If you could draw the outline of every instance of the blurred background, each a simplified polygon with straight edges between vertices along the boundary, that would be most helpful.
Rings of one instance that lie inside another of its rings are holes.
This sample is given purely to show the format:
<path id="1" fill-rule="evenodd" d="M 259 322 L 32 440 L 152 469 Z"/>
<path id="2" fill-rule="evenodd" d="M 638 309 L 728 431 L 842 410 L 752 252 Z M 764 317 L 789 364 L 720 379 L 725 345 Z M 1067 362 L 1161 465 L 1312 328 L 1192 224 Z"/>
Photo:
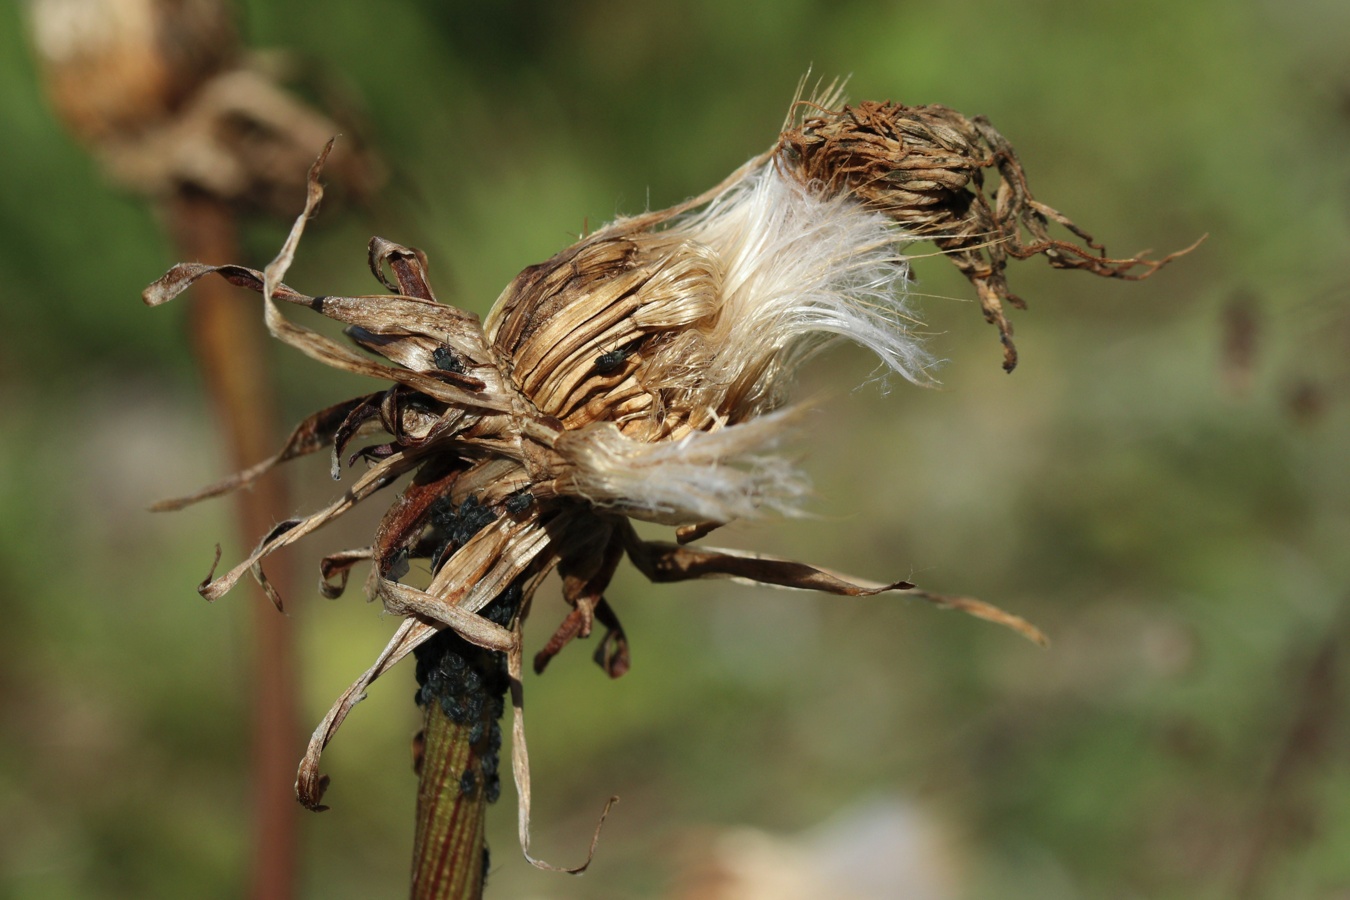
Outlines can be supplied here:
<path id="1" fill-rule="evenodd" d="M 371 233 L 426 250 L 440 298 L 483 315 L 513 275 L 615 215 L 665 206 L 701 191 L 774 141 L 801 75 L 851 75 L 850 98 L 943 104 L 989 117 L 1018 150 L 1034 191 L 1123 255 L 1209 241 L 1150 280 L 1132 285 L 1017 263 L 1009 280 L 1031 309 L 1012 313 L 1022 362 L 1010 377 L 969 287 L 942 258 L 916 260 L 920 301 L 943 386 L 867 385 L 873 362 L 845 345 L 805 371 L 800 396 L 827 395 L 798 448 L 818 490 L 815 519 L 727 529 L 712 543 L 767 551 L 881 580 L 907 576 L 932 590 L 978 596 L 1031 619 L 1053 638 L 1048 651 L 985 623 L 893 596 L 850 600 L 710 583 L 651 587 L 626 566 L 608 595 L 633 642 L 633 671 L 611 683 L 578 647 L 526 684 L 534 783 L 535 852 L 560 865 L 579 861 L 604 798 L 621 795 L 584 878 L 537 872 L 519 857 L 511 786 L 488 815 L 493 859 L 487 896 L 545 898 L 887 897 L 1060 898 L 1350 897 L 1350 60 L 1350 6 L 1331 0 L 1078 3 L 693 2 L 673 8 L 600 0 L 572 3 L 387 0 L 376 7 L 305 0 L 250 0 L 238 8 L 239 33 L 251 48 L 284 48 L 349 104 L 390 174 L 365 210 L 325 210 L 307 235 L 288 282 L 311 294 L 373 293 L 364 250 Z M 252 596 L 242 590 L 211 606 L 194 593 L 220 541 L 228 561 L 242 555 L 228 500 L 153 516 L 144 507 L 228 472 L 186 338 L 187 301 L 147 310 L 138 293 L 178 258 L 151 205 L 110 185 L 44 101 L 20 5 L 2 6 L 0 31 L 0 621 L 0 897 L 240 896 L 249 882 L 248 734 Z M 411 663 L 377 682 L 325 756 L 331 811 L 300 818 L 301 896 L 363 899 L 406 892 L 415 790 L 408 745 L 418 723 Z M 299 642 L 304 728 L 366 667 L 397 624 L 354 592 L 326 602 L 309 587 L 324 553 L 365 544 L 375 508 L 304 541 L 292 554 L 305 586 L 287 599 Z M 269 349 L 286 422 L 370 388 L 277 346 Z M 292 464 L 292 511 L 310 510 L 335 494 L 324 457 Z M 261 268 L 285 235 L 278 219 L 245 222 L 238 261 Z M 563 614 L 559 592 L 546 585 L 535 602 L 530 654 Z"/>

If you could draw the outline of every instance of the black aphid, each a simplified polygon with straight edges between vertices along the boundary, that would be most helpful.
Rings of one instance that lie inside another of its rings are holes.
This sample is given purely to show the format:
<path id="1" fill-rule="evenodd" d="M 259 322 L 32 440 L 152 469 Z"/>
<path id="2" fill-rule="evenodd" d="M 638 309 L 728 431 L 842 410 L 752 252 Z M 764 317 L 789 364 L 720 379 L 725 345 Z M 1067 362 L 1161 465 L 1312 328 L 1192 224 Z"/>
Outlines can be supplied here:
<path id="1" fill-rule="evenodd" d="M 437 346 L 432 353 L 432 361 L 439 370 L 465 374 L 465 368 L 462 362 L 452 350 L 444 346 Z"/>
<path id="2" fill-rule="evenodd" d="M 407 548 L 403 548 L 396 553 L 393 558 L 389 561 L 386 572 L 386 577 L 392 580 L 397 581 L 407 575 L 410 570 L 409 552 Z"/>
<path id="3" fill-rule="evenodd" d="M 636 348 L 630 344 L 604 353 L 597 357 L 594 364 L 595 370 L 601 374 L 608 374 L 620 368 L 632 354 Z"/>

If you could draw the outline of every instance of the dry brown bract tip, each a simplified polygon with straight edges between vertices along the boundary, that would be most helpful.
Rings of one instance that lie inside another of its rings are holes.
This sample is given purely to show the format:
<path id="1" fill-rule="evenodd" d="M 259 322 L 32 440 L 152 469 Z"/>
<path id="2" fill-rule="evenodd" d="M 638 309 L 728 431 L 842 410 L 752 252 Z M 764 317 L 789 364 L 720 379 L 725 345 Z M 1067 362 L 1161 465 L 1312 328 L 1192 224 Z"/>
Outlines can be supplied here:
<path id="1" fill-rule="evenodd" d="M 323 363 L 382 380 L 389 386 L 322 410 L 302 423 L 276 456 L 187 498 L 160 505 L 168 510 L 250 484 L 273 464 L 331 448 L 334 476 L 360 458 L 368 467 L 333 504 L 306 518 L 281 523 L 235 568 L 202 584 L 201 594 L 215 600 L 250 571 L 279 605 L 261 561 L 401 479 L 409 479 L 380 522 L 370 546 L 331 555 L 324 562 L 322 591 L 336 598 L 356 562 L 372 561 L 366 591 L 404 621 L 375 663 L 341 696 L 315 732 L 300 768 L 296 791 L 304 805 L 321 810 L 320 752 L 370 683 L 443 627 L 508 657 L 515 721 L 514 770 L 519 788 L 521 845 L 528 854 L 529 781 L 521 711 L 522 628 L 540 580 L 557 569 L 569 611 L 533 664 L 538 672 L 572 640 L 604 627 L 595 658 L 612 677 L 629 668 L 628 642 L 605 592 L 624 555 L 654 582 L 715 577 L 850 596 L 910 590 L 909 582 L 868 583 L 793 561 L 686 545 L 731 519 L 797 512 L 807 491 L 803 479 L 775 450 L 802 411 L 782 406 L 795 368 L 831 341 L 846 338 L 868 347 L 892 370 L 921 383 L 931 360 L 914 335 L 904 290 L 909 270 L 903 247 L 920 236 L 936 240 L 977 285 L 1012 354 L 998 300 L 1007 297 L 1002 270 L 1008 256 L 1046 255 L 1052 264 L 1123 277 L 1143 260 L 1113 261 L 1043 235 L 1047 220 L 1068 221 L 1030 198 L 1012 152 L 992 128 L 944 109 L 865 104 L 807 118 L 714 189 L 677 207 L 615 222 L 516 276 L 485 321 L 436 300 L 422 253 L 376 238 L 370 246 L 370 266 L 389 294 L 349 297 L 304 295 L 281 282 L 322 191 L 317 178 L 327 150 L 310 172 L 307 204 L 277 258 L 265 270 L 181 263 L 145 291 L 147 303 L 162 304 L 208 273 L 261 293 L 267 326 L 276 337 Z M 1040 644 L 1046 638 L 1025 621 L 974 599 L 911 591 L 910 595 L 1007 625 Z M 305 307 L 345 324 L 358 353 L 282 316 L 282 302 Z M 632 518 L 675 526 L 678 544 L 641 539 Z M 1005 180 L 992 204 L 983 194 L 982 169 L 993 166 Z M 494 599 L 518 597 L 519 610 L 490 621 Z M 1037 238 L 1020 240 L 1019 223 Z"/>
<path id="2" fill-rule="evenodd" d="M 1017 354 L 1002 304 L 1024 309 L 1024 301 L 1009 290 L 1005 274 L 1008 258 L 1025 259 L 1040 254 L 1055 268 L 1082 269 L 1100 276 L 1140 281 L 1200 243 L 1153 261 L 1144 256 L 1110 259 L 1103 246 L 1057 210 L 1032 198 L 1020 161 L 1010 143 L 981 115 L 972 119 L 941 105 L 909 107 L 891 102 L 867 101 L 835 112 L 806 102 L 807 116 L 780 136 L 779 155 L 800 179 L 827 185 L 830 191 L 850 191 L 865 204 L 887 214 L 912 236 L 930 239 L 975 286 L 987 321 L 997 326 L 1004 349 L 1004 369 L 1010 372 L 1017 365 Z M 1061 225 L 1088 246 L 1052 237 L 1051 223 Z M 992 198 L 985 192 L 985 170 L 996 171 L 1000 179 Z"/>

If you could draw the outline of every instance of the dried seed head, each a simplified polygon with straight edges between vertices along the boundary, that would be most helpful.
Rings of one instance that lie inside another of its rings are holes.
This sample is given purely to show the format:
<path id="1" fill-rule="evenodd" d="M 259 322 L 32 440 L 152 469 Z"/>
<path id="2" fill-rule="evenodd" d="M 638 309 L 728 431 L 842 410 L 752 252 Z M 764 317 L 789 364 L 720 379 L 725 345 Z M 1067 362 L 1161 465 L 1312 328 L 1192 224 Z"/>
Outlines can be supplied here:
<path id="1" fill-rule="evenodd" d="M 275 336 L 319 361 L 389 382 L 387 389 L 325 409 L 301 424 L 277 456 L 164 509 L 247 485 L 274 464 L 331 446 L 336 477 L 352 442 L 372 435 L 377 442 L 352 453 L 370 466 L 328 509 L 275 528 L 239 566 L 202 584 L 202 595 L 214 600 L 250 571 L 269 590 L 261 561 L 406 475 L 412 477 L 382 518 L 370 547 L 336 554 L 323 561 L 324 593 L 340 594 L 352 564 L 372 560 L 367 592 L 405 621 L 373 666 L 341 696 L 313 736 L 296 785 L 302 802 L 317 810 L 326 782 L 317 772 L 321 750 L 371 682 L 442 628 L 485 650 L 504 652 L 511 678 L 521 674 L 521 628 L 539 582 L 556 567 L 570 611 L 535 661 L 536 671 L 597 621 L 606 628 L 595 658 L 615 678 L 630 666 L 627 638 L 604 594 L 623 555 L 654 582 L 723 576 L 853 597 L 914 588 L 909 582 L 868 583 L 786 560 L 642 540 L 630 517 L 677 525 L 684 544 L 733 519 L 797 510 L 807 486 L 775 451 L 801 410 L 781 409 L 795 368 L 830 341 L 846 337 L 872 350 L 886 367 L 916 382 L 925 382 L 929 358 L 915 336 L 905 294 L 908 242 L 933 239 L 973 281 L 1015 362 L 999 301 L 1009 299 L 1003 274 L 1007 258 L 1044 254 L 1053 265 L 1119 277 L 1143 277 L 1166 261 L 1112 260 L 1044 234 L 1052 220 L 1100 249 L 1061 215 L 1031 199 L 1013 152 L 989 125 L 938 107 L 864 104 L 818 114 L 788 128 L 771 151 L 751 161 L 717 188 L 674 208 L 618 221 L 515 277 L 481 326 L 475 316 L 436 302 L 422 254 L 377 238 L 370 245 L 371 268 L 391 294 L 357 297 L 306 296 L 281 282 L 322 191 L 313 167 L 306 208 L 267 271 L 182 263 L 145 291 L 147 303 L 160 304 L 212 272 L 263 294 L 266 322 Z M 278 303 L 301 305 L 348 325 L 348 335 L 379 362 L 284 318 Z M 1044 643 L 1036 628 L 975 599 L 915 591 L 910 595 L 997 622 Z M 528 858 L 529 785 L 519 693 L 515 692 L 514 774 L 521 789 L 521 842 Z M 479 614 L 507 595 L 521 612 L 515 622 Z M 424 589 L 401 583 L 412 561 L 422 561 L 432 574 Z M 1003 178 L 992 202 L 983 191 L 982 171 L 993 166 Z"/>
<path id="2" fill-rule="evenodd" d="M 188 188 L 248 211 L 261 210 L 289 217 L 304 186 L 303 175 L 316 149 L 338 131 L 359 132 L 350 121 L 340 126 L 334 118 L 303 103 L 281 85 L 278 72 L 265 67 L 261 59 L 245 56 L 237 40 L 230 5 L 222 0 L 29 0 L 30 30 L 49 98 L 68 128 L 93 151 L 110 178 L 121 187 L 160 200 Z M 355 140 L 347 140 L 328 168 L 347 195 L 360 201 L 371 196 L 383 179 L 380 163 Z"/>
<path id="3" fill-rule="evenodd" d="M 29 0 L 27 5 L 34 44 L 50 100 L 68 126 L 83 141 L 97 143 L 114 136 L 142 131 L 171 115 L 195 91 L 239 55 L 239 46 L 229 5 L 219 0 Z"/>
<path id="4" fill-rule="evenodd" d="M 887 218 L 842 195 L 821 197 L 786 174 L 766 158 L 743 171 L 700 209 L 619 221 L 517 277 L 485 322 L 486 333 L 522 391 L 543 411 L 575 429 L 597 421 L 612 421 L 626 435 L 643 442 L 667 440 L 744 422 L 781 405 L 792 375 L 803 362 L 832 339 L 848 337 L 872 349 L 892 370 L 921 381 L 929 358 L 911 332 L 903 288 L 909 270 L 899 248 L 907 239 Z"/>

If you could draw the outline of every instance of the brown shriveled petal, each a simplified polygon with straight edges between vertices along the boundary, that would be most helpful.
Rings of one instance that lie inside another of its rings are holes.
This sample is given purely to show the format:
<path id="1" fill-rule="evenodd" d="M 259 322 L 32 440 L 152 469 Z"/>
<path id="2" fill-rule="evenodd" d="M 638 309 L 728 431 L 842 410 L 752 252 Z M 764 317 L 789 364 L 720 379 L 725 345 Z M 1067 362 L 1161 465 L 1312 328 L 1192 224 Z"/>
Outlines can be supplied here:
<path id="1" fill-rule="evenodd" d="M 1081 269 L 1100 276 L 1140 281 L 1200 243 L 1153 261 L 1141 255 L 1122 259 L 1108 258 L 1104 247 L 1062 213 L 1032 198 L 1024 171 L 1010 143 L 983 116 L 970 119 L 950 108 L 867 101 L 835 111 L 808 103 L 801 106 L 814 111 L 781 134 L 776 152 L 777 163 L 805 183 L 814 183 L 827 192 L 850 191 L 868 205 L 890 216 L 909 234 L 930 239 L 975 286 L 986 320 L 997 326 L 1005 349 L 1004 369 L 1011 371 L 1018 361 L 1010 324 L 1003 311 L 1004 301 L 1022 309 L 1025 303 L 1008 289 L 1005 273 L 1008 258 L 1024 259 L 1041 254 L 1056 268 Z M 1051 221 L 1064 227 L 1088 247 L 1052 237 L 1048 230 Z M 1001 181 L 991 199 L 984 186 L 984 169 L 996 169 Z"/>
<path id="2" fill-rule="evenodd" d="M 460 479 L 455 482 L 451 489 L 451 499 L 456 505 L 461 504 L 471 496 L 477 496 L 483 505 L 494 507 L 504 503 L 508 496 L 530 486 L 531 482 L 522 464 L 517 460 L 501 457 L 488 457 L 472 463 Z M 532 507 L 532 502 L 513 514 L 518 517 L 527 514 Z"/>
<path id="3" fill-rule="evenodd" d="M 250 572 L 265 594 L 273 603 L 278 612 L 284 612 L 283 600 L 279 592 L 273 587 L 262 566 L 261 560 L 256 560 L 250 568 Z M 294 525 L 290 522 L 285 522 L 275 528 L 268 536 L 279 536 L 283 527 L 287 530 Z"/>
<path id="4" fill-rule="evenodd" d="M 444 332 L 454 333 L 466 326 L 476 325 L 479 319 L 474 314 L 438 303 L 392 294 L 382 294 L 347 297 L 333 295 L 309 296 L 280 283 L 272 291 L 275 299 L 311 309 L 336 321 L 365 328 L 374 333 L 416 333 L 431 337 Z M 232 264 L 214 266 L 198 263 L 178 263 L 143 291 L 142 300 L 149 306 L 159 306 L 172 300 L 205 275 L 216 274 L 235 285 L 262 294 L 264 287 L 264 273 L 242 265 Z"/>
<path id="5" fill-rule="evenodd" d="M 320 362 L 360 374 L 368 374 L 408 385 L 433 398 L 464 407 L 504 411 L 513 408 L 511 398 L 497 392 L 474 394 L 452 386 L 425 374 L 379 365 L 307 328 L 294 324 L 282 316 L 274 300 L 274 296 L 292 262 L 307 221 L 314 212 L 323 195 L 323 188 L 318 179 L 333 144 L 331 139 L 309 170 L 306 205 L 294 223 L 280 252 L 264 270 L 263 294 L 265 322 L 274 336 Z"/>
<path id="6" fill-rule="evenodd" d="M 298 800 L 307 808 L 317 812 L 327 809 L 321 802 L 329 780 L 326 776 L 320 776 L 318 769 L 321 754 L 354 705 L 365 697 L 365 692 L 371 683 L 436 633 L 437 629 L 431 625 L 413 618 L 405 619 L 373 665 L 339 697 L 314 732 L 299 767 L 295 788 Z"/>
<path id="7" fill-rule="evenodd" d="M 535 857 L 529 851 L 532 795 L 528 753 L 523 716 L 522 650 L 521 623 L 518 619 L 515 628 L 515 643 L 507 653 L 507 660 L 513 716 L 512 745 L 512 769 L 518 795 L 518 836 L 523 855 L 535 868 L 577 875 L 585 871 L 593 859 L 602 827 L 610 810 L 619 798 L 612 795 L 604 805 L 592 837 L 586 858 L 580 865 L 573 867 L 557 867 Z"/>
<path id="8" fill-rule="evenodd" d="M 655 583 L 680 581 L 708 577 L 726 577 L 734 580 L 780 587 L 818 591 L 845 596 L 870 596 L 889 591 L 904 591 L 942 607 L 958 609 L 974 616 L 1008 627 L 1041 646 L 1047 646 L 1049 641 L 1041 631 L 1023 619 L 977 599 L 943 595 L 913 590 L 914 585 L 906 581 L 884 584 L 844 577 L 798 562 L 719 549 L 698 549 L 662 542 L 642 541 L 629 525 L 625 545 L 631 560 L 642 573 Z"/>
<path id="9" fill-rule="evenodd" d="M 959 610 L 968 614 L 1012 629 L 1038 645 L 1045 647 L 1050 646 L 1050 640 L 1040 629 L 1021 617 L 1007 612 L 993 605 L 975 598 L 939 594 L 915 588 L 906 595 L 922 599 L 942 608 Z"/>
<path id="10" fill-rule="evenodd" d="M 460 613 L 447 613 L 442 618 L 440 611 L 452 609 L 475 614 L 503 591 L 518 577 L 534 567 L 552 568 L 556 563 L 556 554 L 549 551 L 550 534 L 537 520 L 537 515 L 518 521 L 503 516 L 476 534 L 450 557 L 435 574 L 425 591 L 419 591 L 390 580 L 377 577 L 371 581 L 372 596 L 380 598 L 389 613 L 421 616 L 453 626 L 460 621 Z"/>
<path id="11" fill-rule="evenodd" d="M 601 597 L 595 606 L 595 616 L 608 630 L 597 647 L 593 657 L 595 662 L 613 679 L 617 679 L 627 672 L 631 666 L 631 657 L 626 634 L 614 612 L 605 598 Z"/>
<path id="12" fill-rule="evenodd" d="M 578 637 L 589 637 L 594 617 L 594 600 L 589 597 L 580 597 L 575 606 L 570 610 L 542 649 L 536 653 L 533 662 L 533 669 L 536 674 L 542 674 L 548 664 L 561 650 Z"/>
<path id="13" fill-rule="evenodd" d="M 358 326 L 348 326 L 343 333 L 359 346 L 408 369 L 424 371 L 438 379 L 473 392 L 481 392 L 487 389 L 487 384 L 483 379 L 463 373 L 435 368 L 434 352 L 441 342 L 416 334 L 388 335 L 376 334 Z"/>
<path id="14" fill-rule="evenodd" d="M 205 275 L 217 274 L 234 284 L 262 292 L 268 301 L 265 306 L 265 318 L 269 329 L 274 336 L 312 358 L 332 367 L 384 380 L 405 384 L 435 399 L 470 408 L 504 411 L 511 408 L 506 400 L 486 392 L 478 393 L 469 392 L 428 374 L 379 364 L 311 330 L 290 322 L 282 316 L 270 299 L 275 298 L 306 306 L 340 321 L 347 320 L 330 314 L 333 310 L 346 308 L 331 297 L 312 298 L 279 284 L 268 295 L 265 282 L 255 270 L 235 265 L 213 266 L 197 263 L 179 263 L 143 291 L 143 298 L 148 305 L 154 306 L 169 302 Z M 393 321 L 398 310 L 388 308 L 379 318 Z M 398 300 L 403 298 L 366 297 L 352 300 L 375 301 Z"/>
<path id="15" fill-rule="evenodd" d="M 338 426 L 333 435 L 330 474 L 334 481 L 340 480 L 342 471 L 341 461 L 349 443 L 365 430 L 365 426 L 379 419 L 380 405 L 384 392 L 363 396 Z M 373 425 L 369 430 L 375 430 Z"/>
<path id="16" fill-rule="evenodd" d="M 485 366 L 493 362 L 479 318 L 473 313 L 418 296 L 382 294 L 351 297 L 335 296 L 308 296 L 278 282 L 273 293 L 274 299 L 309 308 L 333 320 L 376 334 L 396 336 L 416 335 L 446 343 L 462 358 L 474 365 Z M 214 268 L 181 262 L 143 292 L 143 300 L 150 306 L 160 305 L 174 298 L 195 280 L 213 272 L 235 285 L 261 293 L 264 289 L 264 274 L 245 266 L 225 265 Z M 389 253 L 416 253 L 398 245 L 389 244 Z M 409 288 L 420 290 L 412 280 Z"/>
<path id="17" fill-rule="evenodd" d="M 513 638 L 511 632 L 449 600 L 381 577 L 378 581 L 378 594 L 383 599 L 386 610 L 411 618 L 418 618 L 436 623 L 438 627 L 447 627 L 470 643 L 486 649 L 505 652 L 512 646 Z"/>
<path id="18" fill-rule="evenodd" d="M 337 599 L 343 594 L 348 583 L 351 568 L 357 563 L 372 559 L 374 554 L 373 548 L 369 547 L 338 552 L 325 557 L 320 562 L 321 577 L 319 591 L 326 599 Z M 339 581 L 334 583 L 335 576 Z"/>
<path id="19" fill-rule="evenodd" d="M 493 364 L 478 317 L 472 313 L 432 301 L 397 295 L 366 295 L 354 297 L 328 296 L 315 297 L 304 304 L 331 319 L 364 329 L 372 334 L 417 335 L 447 344 L 466 362 L 475 366 L 488 366 Z M 298 302 L 278 292 L 278 299 Z"/>
<path id="20" fill-rule="evenodd" d="M 385 512 L 376 528 L 373 547 L 378 575 L 388 575 L 389 562 L 401 553 L 405 556 L 426 526 L 430 510 L 442 496 L 447 494 L 464 469 L 464 464 L 458 459 L 433 458 L 421 467 L 415 476 Z"/>
<path id="21" fill-rule="evenodd" d="M 313 298 L 286 287 L 281 280 L 292 261 L 306 223 L 324 194 L 318 177 L 333 146 L 331 139 L 309 170 L 306 206 L 295 222 L 279 254 L 261 274 L 245 267 L 230 265 L 216 267 L 199 264 L 178 264 L 143 292 L 144 302 L 153 306 L 168 302 L 204 275 L 215 273 L 238 285 L 263 293 L 265 321 L 274 336 L 320 362 L 356 373 L 407 384 L 434 398 L 464 406 L 503 410 L 511 407 L 506 399 L 479 392 L 477 396 L 418 372 L 404 371 L 376 364 L 343 346 L 283 318 L 272 300 L 276 299 L 311 307 L 322 314 L 378 334 L 391 329 L 398 334 L 418 329 L 430 337 L 452 341 L 477 363 L 492 361 L 476 316 L 436 303 L 424 278 L 425 265 L 419 254 L 386 242 L 379 252 L 397 259 L 395 270 L 406 275 L 409 288 L 427 296 L 400 297 L 326 298 Z M 409 257 L 422 263 L 418 268 L 403 264 Z"/>
<path id="22" fill-rule="evenodd" d="M 645 541 L 628 524 L 625 536 L 625 547 L 634 565 L 654 583 L 667 583 L 709 577 L 724 577 L 744 582 L 806 590 L 812 590 L 848 596 L 869 596 L 889 591 L 911 589 L 914 585 L 906 581 L 867 586 L 806 564 L 762 555 L 741 554 L 730 550 L 693 548 L 665 542 Z"/>
<path id="23" fill-rule="evenodd" d="M 214 601 L 232 589 L 245 572 L 252 570 L 259 561 L 274 551 L 290 544 L 344 514 L 357 504 L 382 488 L 387 486 L 404 473 L 417 465 L 417 461 L 397 453 L 372 468 L 335 502 L 306 518 L 282 523 L 260 542 L 247 559 L 219 578 L 209 577 L 197 590 L 207 601 Z"/>
<path id="24" fill-rule="evenodd" d="M 575 638 L 589 636 L 596 607 L 610 583 L 624 552 L 622 536 L 614 534 L 612 525 L 606 524 L 603 542 L 589 545 L 579 553 L 564 558 L 559 565 L 559 572 L 563 580 L 564 598 L 573 607 L 555 633 L 534 658 L 533 667 L 536 674 L 542 673 L 553 657 Z"/>
<path id="25" fill-rule="evenodd" d="M 377 236 L 371 239 L 368 250 L 370 268 L 378 280 L 388 288 L 400 294 L 434 302 L 436 298 L 428 277 L 429 263 L 425 254 L 419 249 L 406 247 Z M 387 262 L 395 274 L 395 283 L 391 283 L 384 275 L 384 266 Z"/>
<path id="26" fill-rule="evenodd" d="M 677 543 L 683 545 L 697 541 L 726 524 L 722 522 L 709 521 L 680 526 L 676 530 Z"/>
<path id="27" fill-rule="evenodd" d="M 159 501 L 150 507 L 151 512 L 176 511 L 202 500 L 219 496 L 252 484 L 272 468 L 282 463 L 317 451 L 331 444 L 340 424 L 368 398 L 359 397 L 327 408 L 308 417 L 296 427 L 281 450 L 275 455 L 244 470 L 186 496 Z"/>
<path id="28" fill-rule="evenodd" d="M 258 558 L 251 558 L 221 579 L 233 579 L 229 581 L 231 588 L 245 570 L 250 571 L 258 582 L 267 597 L 271 600 L 278 611 L 284 612 L 283 601 L 263 573 Z M 222 555 L 220 545 L 217 543 L 212 565 L 206 577 L 198 586 L 198 593 L 210 601 L 221 595 L 214 592 L 216 587 L 215 573 Z M 258 544 L 259 548 L 265 547 L 299 525 L 301 520 L 289 520 L 276 524 Z"/>

